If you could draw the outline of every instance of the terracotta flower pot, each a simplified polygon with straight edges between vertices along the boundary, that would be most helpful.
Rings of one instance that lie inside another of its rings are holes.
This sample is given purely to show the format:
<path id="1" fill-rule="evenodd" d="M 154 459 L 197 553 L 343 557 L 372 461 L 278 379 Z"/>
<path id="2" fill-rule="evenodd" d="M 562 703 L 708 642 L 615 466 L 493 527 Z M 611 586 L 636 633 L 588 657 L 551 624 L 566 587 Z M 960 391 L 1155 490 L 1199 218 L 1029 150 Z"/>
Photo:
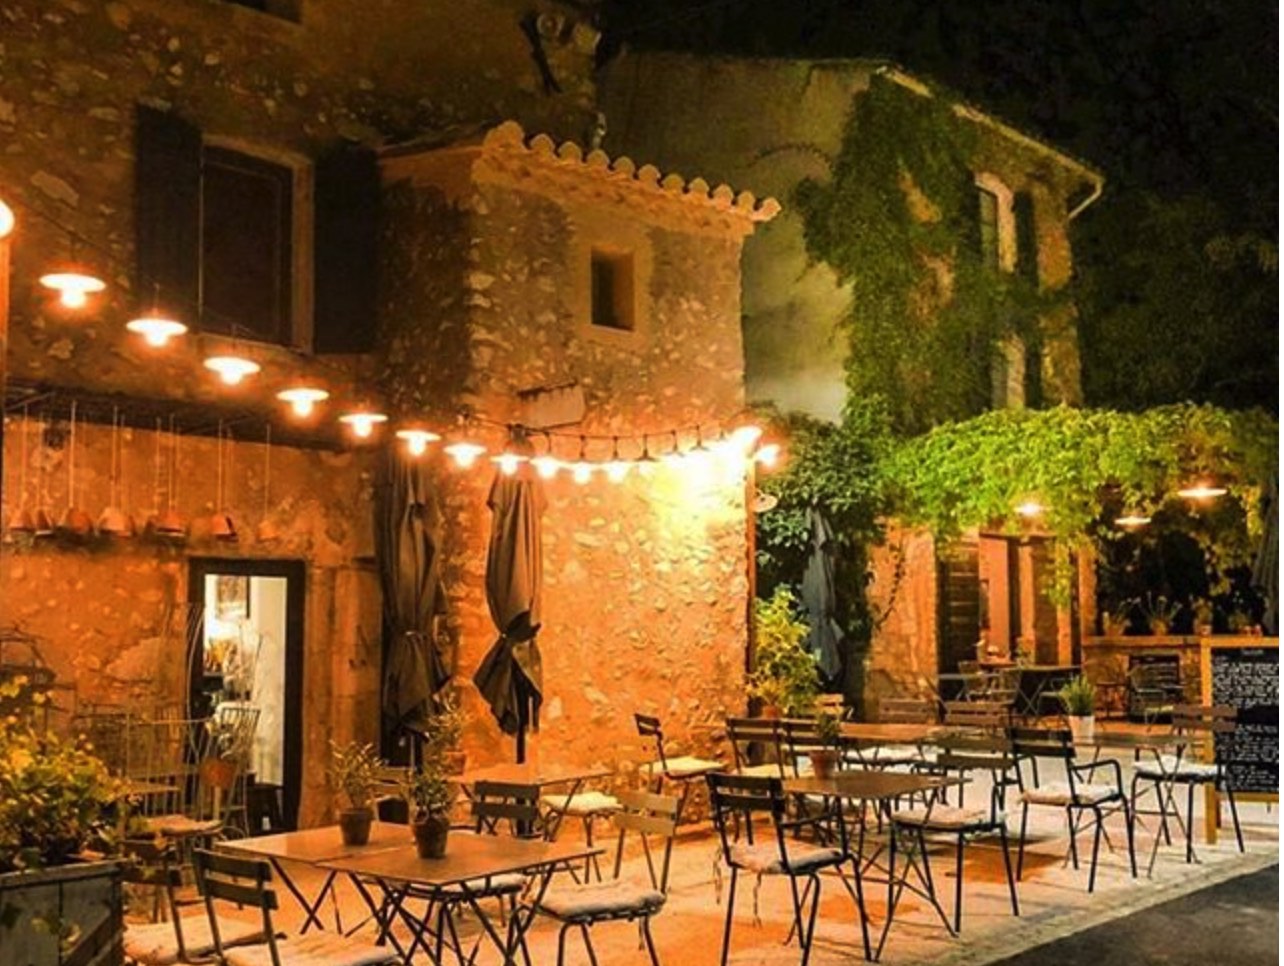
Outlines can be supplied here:
<path id="1" fill-rule="evenodd" d="M 426 859 L 438 859 L 445 856 L 449 830 L 449 819 L 445 816 L 430 816 L 426 817 L 418 817 L 411 823 L 419 857 Z"/>
<path id="2" fill-rule="evenodd" d="M 772 704 L 767 704 L 762 707 L 761 714 L 761 718 L 772 720 L 778 720 L 782 718 L 782 711 L 779 706 Z"/>
<path id="3" fill-rule="evenodd" d="M 836 769 L 838 754 L 832 750 L 816 750 L 809 753 L 814 776 L 823 779 L 830 778 Z"/>
<path id="4" fill-rule="evenodd" d="M 446 772 L 451 775 L 461 775 L 466 769 L 466 752 L 462 750 L 447 751 L 443 755 L 443 765 Z"/>
<path id="5" fill-rule="evenodd" d="M 369 840 L 373 813 L 369 807 L 345 809 L 341 810 L 338 817 L 343 843 L 350 846 L 359 846 L 367 844 Z"/>

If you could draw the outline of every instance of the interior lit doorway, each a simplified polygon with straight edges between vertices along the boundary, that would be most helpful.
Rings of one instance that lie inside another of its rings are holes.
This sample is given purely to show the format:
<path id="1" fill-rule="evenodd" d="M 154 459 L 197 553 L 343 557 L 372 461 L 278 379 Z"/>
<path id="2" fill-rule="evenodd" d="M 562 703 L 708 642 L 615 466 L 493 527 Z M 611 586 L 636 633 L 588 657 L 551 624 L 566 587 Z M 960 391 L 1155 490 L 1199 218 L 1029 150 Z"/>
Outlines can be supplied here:
<path id="1" fill-rule="evenodd" d="M 301 786 L 304 566 L 302 561 L 198 558 L 190 560 L 189 599 L 202 616 L 192 657 L 190 707 L 194 717 L 208 716 L 222 703 L 246 703 L 259 710 L 250 759 L 250 768 L 256 784 L 280 788 L 281 823 L 287 828 L 296 827 Z"/>

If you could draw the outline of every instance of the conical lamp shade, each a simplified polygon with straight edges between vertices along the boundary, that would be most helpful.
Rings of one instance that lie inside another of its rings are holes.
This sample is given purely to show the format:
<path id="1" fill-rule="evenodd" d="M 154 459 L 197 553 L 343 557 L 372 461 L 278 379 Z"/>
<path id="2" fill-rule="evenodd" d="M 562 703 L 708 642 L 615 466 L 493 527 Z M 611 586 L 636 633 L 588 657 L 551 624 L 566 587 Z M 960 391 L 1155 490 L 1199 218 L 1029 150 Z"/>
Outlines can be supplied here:
<path id="1" fill-rule="evenodd" d="M 34 534 L 36 529 L 33 514 L 24 506 L 15 511 L 11 516 L 8 522 L 8 529 L 11 533 Z"/>
<path id="2" fill-rule="evenodd" d="M 72 536 L 81 537 L 89 535 L 93 529 L 93 520 L 86 511 L 76 507 L 69 507 L 58 524 L 58 530 Z"/>
<path id="3" fill-rule="evenodd" d="M 178 511 L 171 508 L 164 511 L 155 519 L 154 532 L 159 536 L 169 538 L 185 538 L 187 534 L 187 527 Z"/>
<path id="4" fill-rule="evenodd" d="M 209 520 L 210 534 L 214 539 L 225 542 L 234 542 L 239 538 L 233 519 L 225 512 L 220 512 L 211 516 Z"/>
<path id="5" fill-rule="evenodd" d="M 126 537 L 132 535 L 132 527 L 129 519 L 123 511 L 116 507 L 109 507 L 104 509 L 97 522 L 97 530 L 101 535 L 116 537 Z"/>

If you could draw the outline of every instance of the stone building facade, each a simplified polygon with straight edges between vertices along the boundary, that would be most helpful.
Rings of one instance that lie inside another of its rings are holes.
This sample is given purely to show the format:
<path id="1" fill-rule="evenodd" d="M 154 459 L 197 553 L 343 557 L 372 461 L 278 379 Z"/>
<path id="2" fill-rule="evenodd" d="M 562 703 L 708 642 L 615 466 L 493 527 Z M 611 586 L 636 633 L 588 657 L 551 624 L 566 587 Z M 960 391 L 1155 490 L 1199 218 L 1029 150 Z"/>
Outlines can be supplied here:
<path id="1" fill-rule="evenodd" d="M 0 55 L 0 196 L 17 211 L 18 227 L 1 245 L 12 258 L 5 355 L 4 511 L 81 503 L 92 515 L 115 499 L 141 519 L 172 502 L 193 527 L 186 541 L 10 537 L 0 550 L 0 624 L 18 624 L 41 640 L 44 658 L 82 700 L 140 707 L 181 700 L 187 670 L 181 622 L 190 619 L 193 568 L 204 559 L 302 562 L 304 578 L 301 824 L 327 815 L 326 742 L 379 734 L 380 603 L 372 534 L 372 490 L 378 445 L 356 445 L 334 429 L 333 416 L 357 404 L 384 406 L 396 418 L 448 427 L 460 405 L 503 423 L 525 413 L 515 391 L 575 383 L 585 406 L 573 431 L 622 437 L 701 424 L 717 432 L 743 408 L 739 259 L 741 240 L 774 209 L 699 183 L 660 181 L 654 169 L 520 135 L 502 119 L 588 143 L 594 132 L 593 28 L 571 5 L 480 0 L 462 6 L 343 0 L 279 0 L 258 11 L 228 0 L 2 0 Z M 573 761 L 607 762 L 627 772 L 630 711 L 714 715 L 739 701 L 748 593 L 743 477 L 692 480 L 662 469 L 653 478 L 578 486 L 561 477 L 547 485 L 544 746 Z M 160 125 L 161 143 L 239 153 L 289 171 L 291 242 L 285 336 L 272 342 L 219 326 L 202 293 L 153 292 L 138 262 L 164 267 L 173 247 L 140 241 L 177 168 L 145 167 L 144 115 Z M 458 643 L 457 677 L 474 718 L 467 745 L 477 761 L 510 756 L 466 683 L 492 636 L 482 594 L 488 467 L 441 474 L 449 553 L 450 634 Z M 597 238 L 637 253 L 637 330 L 598 338 L 583 317 L 591 296 L 587 259 Z M 109 289 L 76 313 L 61 309 L 35 281 L 49 263 L 70 255 L 105 277 Z M 193 327 L 185 338 L 158 352 L 123 329 L 151 295 Z M 239 350 L 262 364 L 263 373 L 234 388 L 220 385 L 201 360 L 216 351 Z M 332 397 L 311 421 L 290 418 L 274 393 L 299 381 L 323 383 Z M 371 200 L 383 224 L 357 217 L 373 246 L 338 245 L 321 222 L 343 225 L 351 198 Z M 236 544 L 215 537 L 208 517 L 222 509 L 239 524 Z M 359 180 L 346 195 L 327 163 L 338 155 Z M 354 289 L 370 293 L 368 309 L 351 299 Z M 368 263 L 369 279 L 345 268 Z M 70 403 L 79 402 L 73 442 Z"/>

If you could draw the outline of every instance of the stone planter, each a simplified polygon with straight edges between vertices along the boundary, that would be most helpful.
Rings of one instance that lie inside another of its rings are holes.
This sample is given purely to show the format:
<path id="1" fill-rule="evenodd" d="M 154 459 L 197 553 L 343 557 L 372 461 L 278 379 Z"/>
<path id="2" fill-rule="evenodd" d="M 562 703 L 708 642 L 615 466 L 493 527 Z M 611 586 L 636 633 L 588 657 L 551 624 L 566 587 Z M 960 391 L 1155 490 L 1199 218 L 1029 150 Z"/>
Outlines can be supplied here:
<path id="1" fill-rule="evenodd" d="M 0 966 L 50 966 L 70 962 L 91 962 L 114 966 L 123 963 L 122 937 L 123 930 L 120 870 L 114 861 L 75 863 L 37 871 L 0 874 Z M 61 945 L 58 936 L 66 941 Z"/>
<path id="2" fill-rule="evenodd" d="M 1067 719 L 1071 733 L 1077 743 L 1091 741 L 1095 731 L 1095 719 L 1093 715 L 1067 715 Z"/>
<path id="3" fill-rule="evenodd" d="M 411 825 L 420 859 L 441 859 L 446 852 L 450 824 L 448 816 L 434 816 L 426 818 L 417 818 Z"/>
<path id="4" fill-rule="evenodd" d="M 351 808 L 340 811 L 338 818 L 343 844 L 351 846 L 360 846 L 368 843 L 373 817 L 373 811 L 369 808 Z"/>

